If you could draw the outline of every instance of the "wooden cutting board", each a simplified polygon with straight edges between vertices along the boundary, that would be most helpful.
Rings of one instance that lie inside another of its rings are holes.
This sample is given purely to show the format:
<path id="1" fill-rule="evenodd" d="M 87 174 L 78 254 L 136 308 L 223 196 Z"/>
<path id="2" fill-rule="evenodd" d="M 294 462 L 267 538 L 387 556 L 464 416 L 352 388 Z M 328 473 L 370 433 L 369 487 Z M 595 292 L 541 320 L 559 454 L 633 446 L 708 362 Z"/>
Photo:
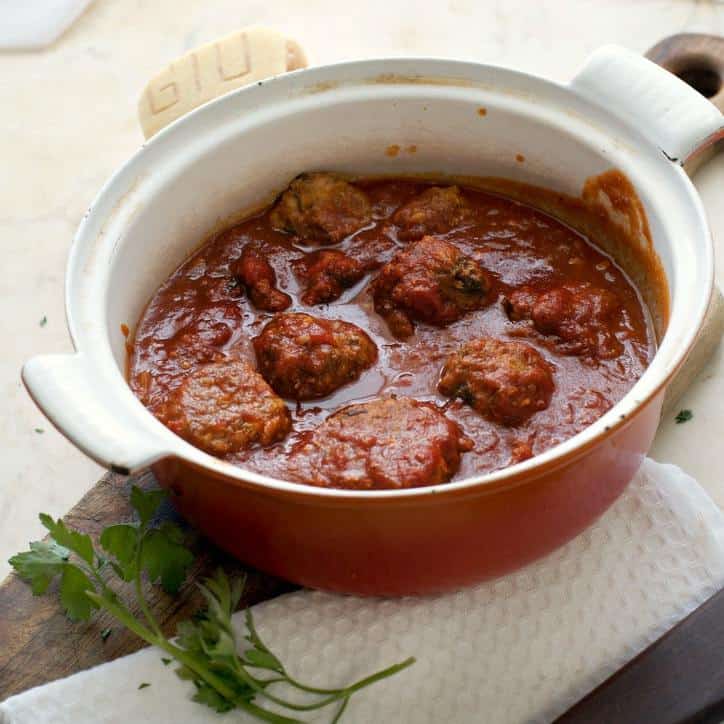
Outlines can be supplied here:
<path id="1" fill-rule="evenodd" d="M 66 619 L 53 596 L 33 597 L 28 586 L 11 574 L 0 586 L 0 701 L 11 695 L 136 651 L 144 645 L 141 640 L 121 627 L 108 614 L 98 613 L 90 623 L 72 624 Z M 157 587 L 147 586 L 146 596 L 165 633 L 172 636 L 178 621 L 186 619 L 201 607 L 202 601 L 194 584 L 221 565 L 230 574 L 247 573 L 248 584 L 239 606 L 244 607 L 294 589 L 293 585 L 245 567 L 199 537 L 194 544 L 197 561 L 184 587 L 176 597 L 169 597 Z M 145 489 L 156 487 L 152 474 L 145 472 L 127 477 L 108 472 L 65 517 L 66 524 L 96 537 L 105 526 L 133 519 L 129 498 L 130 487 L 135 484 Z M 669 388 L 663 414 L 675 414 L 677 400 L 705 365 L 720 341 L 724 327 L 724 300 L 718 289 L 712 298 L 706 321 L 693 352 Z M 576 718 L 569 721 L 601 721 L 587 718 L 603 700 L 604 704 L 627 688 L 620 686 L 600 696 L 592 709 L 585 709 L 584 718 Z M 676 721 L 666 717 L 666 697 L 660 694 L 656 697 L 658 716 L 647 720 L 663 723 Z M 169 505 L 160 511 L 159 520 L 173 520 L 184 526 Z M 660 649 L 664 657 L 678 651 L 676 645 Z M 300 50 L 293 45 L 286 50 L 298 61 Z M 100 635 L 108 628 L 112 631 L 108 637 Z M 722 613 L 724 617 L 724 596 L 722 600 Z"/>

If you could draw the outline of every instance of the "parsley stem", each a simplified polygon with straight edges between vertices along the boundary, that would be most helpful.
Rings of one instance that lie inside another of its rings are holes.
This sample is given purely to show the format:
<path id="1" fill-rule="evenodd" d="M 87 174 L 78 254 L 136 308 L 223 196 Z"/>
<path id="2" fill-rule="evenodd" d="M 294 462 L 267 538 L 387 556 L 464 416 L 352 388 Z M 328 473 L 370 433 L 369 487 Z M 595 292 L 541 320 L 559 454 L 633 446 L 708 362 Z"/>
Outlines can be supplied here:
<path id="1" fill-rule="evenodd" d="M 106 583 L 102 577 L 99 570 L 96 566 L 92 565 L 86 565 L 85 563 L 81 563 L 81 567 L 92 577 L 97 581 L 103 594 L 105 595 L 111 591 L 111 590 Z M 96 552 L 96 558 L 98 557 Z"/>
<path id="2" fill-rule="evenodd" d="M 157 635 L 143 626 L 127 608 L 116 597 L 114 601 L 107 595 L 100 595 L 94 592 L 86 591 L 86 596 L 98 604 L 99 607 L 104 608 L 134 633 L 151 645 L 158 645 L 159 643 Z"/>
<path id="3" fill-rule="evenodd" d="M 336 701 L 347 698 L 356 692 L 382 679 L 389 677 L 410 666 L 416 661 L 413 656 L 404 661 L 377 672 L 346 687 L 335 690 L 330 690 L 328 696 L 320 701 L 308 705 L 294 704 L 269 693 L 259 682 L 256 678 L 250 675 L 243 667 L 238 660 L 234 659 L 234 668 L 242 679 L 259 694 L 270 701 L 286 708 L 298 711 L 310 711 L 323 708 Z M 297 686 L 298 682 L 296 682 L 284 672 L 287 682 L 304 690 L 304 685 Z"/>
<path id="4" fill-rule="evenodd" d="M 239 708 L 244 709 L 257 717 L 275 724 L 305 724 L 298 720 L 282 716 L 256 706 L 242 699 L 237 698 L 235 692 L 228 687 L 224 682 L 204 667 L 197 664 L 193 657 L 188 656 L 185 650 L 175 645 L 163 636 L 161 641 L 155 641 L 156 644 L 197 675 L 216 690 L 219 694 Z"/>
<path id="5" fill-rule="evenodd" d="M 300 720 L 283 716 L 267 710 L 242 699 L 235 701 L 235 705 L 239 708 L 243 709 L 254 716 L 265 721 L 275 724 L 306 724 Z"/>
<path id="6" fill-rule="evenodd" d="M 349 697 L 345 697 L 340 707 L 332 720 L 329 724 L 337 724 L 340 720 L 343 714 L 346 709 L 349 702 Z"/>
<path id="7" fill-rule="evenodd" d="M 156 620 L 150 610 L 143 592 L 142 579 L 141 580 L 142 571 L 141 567 L 142 561 L 142 549 L 145 536 L 145 529 L 139 535 L 136 553 L 134 584 L 139 606 L 146 620 L 156 635 L 160 638 L 165 638 Z"/>
<path id="8" fill-rule="evenodd" d="M 382 679 L 391 676 L 412 665 L 415 661 L 413 656 L 404 661 L 387 668 L 341 689 L 322 689 L 306 685 L 298 681 L 288 674 L 284 666 L 279 663 L 280 668 L 276 671 L 284 678 L 280 679 L 261 680 L 254 677 L 245 670 L 239 672 L 246 682 L 263 696 L 274 702 L 292 709 L 303 710 L 312 710 L 324 707 L 342 698 L 347 698 L 357 691 Z M 296 706 L 279 699 L 266 691 L 266 686 L 282 681 L 302 691 L 323 696 L 328 695 L 326 699 L 309 706 Z M 270 652 L 259 635 L 250 610 L 247 608 L 245 618 L 246 625 L 250 635 L 250 639 L 255 646 L 261 650 Z M 346 705 L 344 704 L 334 721 L 338 721 Z M 238 670 L 241 665 L 235 660 L 235 666 Z"/>
<path id="9" fill-rule="evenodd" d="M 411 666 L 417 660 L 413 657 L 409 657 L 403 661 L 386 668 L 360 680 L 355 683 L 344 688 L 341 691 L 349 695 L 378 681 L 391 676 Z"/>

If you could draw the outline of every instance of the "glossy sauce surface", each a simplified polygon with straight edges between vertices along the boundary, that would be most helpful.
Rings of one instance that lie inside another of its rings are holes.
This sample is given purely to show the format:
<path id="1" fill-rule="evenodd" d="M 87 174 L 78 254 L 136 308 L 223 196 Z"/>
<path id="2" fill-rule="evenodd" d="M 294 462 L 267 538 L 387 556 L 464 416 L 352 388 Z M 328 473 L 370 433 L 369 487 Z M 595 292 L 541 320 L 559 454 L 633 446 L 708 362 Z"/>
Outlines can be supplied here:
<path id="1" fill-rule="evenodd" d="M 292 416 L 292 431 L 279 443 L 226 455 L 226 459 L 243 467 L 281 479 L 289 478 L 286 454 L 304 432 L 316 427 L 334 411 L 349 404 L 394 395 L 436 403 L 475 444 L 463 456 L 454 480 L 496 470 L 517 461 L 516 452 L 522 446 L 537 454 L 583 430 L 620 399 L 641 375 L 655 352 L 654 336 L 642 301 L 620 268 L 584 237 L 551 217 L 524 204 L 472 189 L 463 190 L 472 213 L 457 227 L 435 236 L 449 241 L 484 267 L 493 279 L 487 305 L 442 328 L 416 322 L 414 336 L 401 340 L 392 336 L 385 321 L 375 311 L 368 284 L 382 265 L 411 243 L 400 239 L 391 217 L 400 206 L 423 192 L 429 185 L 409 180 L 357 182 L 367 194 L 373 207 L 373 222 L 336 244 L 322 246 L 271 228 L 268 212 L 255 216 L 216 236 L 191 257 L 157 291 L 138 324 L 129 362 L 130 383 L 135 393 L 154 414 L 159 414 L 169 395 L 197 366 L 240 356 L 257 365 L 251 341 L 274 315 L 254 308 L 230 268 L 248 243 L 258 244 L 276 272 L 278 287 L 292 298 L 287 311 L 352 322 L 365 331 L 378 346 L 378 360 L 353 383 L 345 385 L 326 398 L 297 403 L 287 400 Z M 489 421 L 460 399 L 451 400 L 437 391 L 441 370 L 448 356 L 469 341 L 482 336 L 522 341 L 535 348 L 552 367 L 555 387 L 549 405 L 518 426 L 506 426 Z M 582 282 L 614 294 L 621 307 L 615 333 L 622 352 L 609 359 L 565 353 L 524 322 L 511 322 L 501 301 L 521 286 L 540 292 L 562 284 Z M 310 306 L 300 302 L 304 289 L 292 269 L 293 262 L 321 248 L 339 249 L 364 264 L 367 274 L 335 302 Z"/>

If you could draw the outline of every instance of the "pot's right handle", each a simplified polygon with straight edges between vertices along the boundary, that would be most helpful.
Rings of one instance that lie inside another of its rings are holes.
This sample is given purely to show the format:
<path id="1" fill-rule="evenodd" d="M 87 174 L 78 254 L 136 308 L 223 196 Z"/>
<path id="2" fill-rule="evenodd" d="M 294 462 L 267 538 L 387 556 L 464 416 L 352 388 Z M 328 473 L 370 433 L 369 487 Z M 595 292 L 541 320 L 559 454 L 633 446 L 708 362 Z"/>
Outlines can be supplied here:
<path id="1" fill-rule="evenodd" d="M 637 127 L 655 143 L 670 161 L 682 165 L 695 155 L 704 151 L 724 136 L 724 117 L 719 108 L 685 82 L 655 63 L 636 53 L 617 46 L 604 46 L 593 53 L 571 82 L 571 86 L 581 95 L 610 110 L 624 120 Z"/>
<path id="2" fill-rule="evenodd" d="M 665 39 L 651 49 L 646 58 L 616 46 L 604 46 L 591 56 L 571 84 L 580 94 L 607 108 L 639 128 L 655 142 L 670 161 L 683 166 L 690 175 L 713 153 L 715 141 L 724 138 L 724 37 L 685 34 Z M 664 416 L 673 415 L 679 399 L 703 368 L 720 342 L 724 328 L 724 297 L 716 286 L 712 292 L 709 309 L 691 354 L 667 389 L 663 412 Z"/>

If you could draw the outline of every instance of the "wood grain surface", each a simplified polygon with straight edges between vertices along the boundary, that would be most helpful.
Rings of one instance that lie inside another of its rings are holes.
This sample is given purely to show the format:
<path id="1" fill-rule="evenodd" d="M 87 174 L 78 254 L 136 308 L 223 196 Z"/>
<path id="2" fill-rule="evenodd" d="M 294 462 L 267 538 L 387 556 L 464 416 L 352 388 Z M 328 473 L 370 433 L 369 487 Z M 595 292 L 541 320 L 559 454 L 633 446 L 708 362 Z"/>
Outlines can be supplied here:
<path id="1" fill-rule="evenodd" d="M 60 608 L 56 595 L 34 597 L 26 584 L 12 573 L 0 586 L 0 701 L 11 695 L 131 653 L 145 646 L 144 642 L 121 626 L 106 612 L 97 612 L 89 623 L 70 623 Z M 146 586 L 146 596 L 166 635 L 174 635 L 177 622 L 189 617 L 202 607 L 202 600 L 194 583 L 220 566 L 229 574 L 247 573 L 247 586 L 241 602 L 241 608 L 293 589 L 292 585 L 247 568 L 199 537 L 192 545 L 198 557 L 183 588 L 177 596 L 168 596 L 157 586 Z M 64 517 L 68 525 L 88 533 L 95 538 L 108 525 L 133 519 L 128 497 L 132 483 L 146 489 L 157 487 L 153 474 L 147 472 L 127 478 L 110 472 Z M 168 503 L 161 508 L 159 519 L 173 520 L 186 528 Z M 107 628 L 112 629 L 105 641 L 100 633 Z"/>

